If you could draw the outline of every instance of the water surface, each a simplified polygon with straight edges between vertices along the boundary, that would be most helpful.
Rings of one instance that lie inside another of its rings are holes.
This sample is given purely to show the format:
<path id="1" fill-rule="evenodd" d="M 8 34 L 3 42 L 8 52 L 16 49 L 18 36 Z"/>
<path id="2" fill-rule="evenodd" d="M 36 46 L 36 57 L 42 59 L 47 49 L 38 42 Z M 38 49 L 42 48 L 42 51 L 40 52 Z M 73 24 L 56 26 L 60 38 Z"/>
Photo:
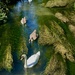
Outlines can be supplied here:
<path id="1" fill-rule="evenodd" d="M 10 12 L 8 22 L 7 24 L 11 27 L 13 28 L 13 26 L 20 25 L 23 32 L 22 31 L 22 36 L 26 38 L 27 40 L 26 41 L 28 49 L 27 59 L 29 56 L 30 58 L 30 56 L 38 51 L 42 52 L 41 53 L 40 59 L 37 65 L 36 64 L 33 68 L 25 70 L 23 64 L 24 66 L 23 61 L 21 61 L 17 60 L 16 55 L 15 53 L 14 55 L 14 63 L 12 71 L 10 73 L 4 70 L 0 72 L 0 75 L 37 75 L 41 74 L 44 70 L 46 65 L 46 59 L 45 52 L 45 48 L 40 47 L 38 44 L 38 39 L 31 44 L 29 44 L 28 38 L 29 40 L 29 36 L 36 28 L 38 34 L 38 29 L 39 31 L 38 27 L 37 16 L 38 11 L 37 13 L 37 8 L 36 4 L 32 3 L 30 5 L 27 1 L 27 0 L 24 1 L 20 2 L 19 2 L 15 5 L 13 7 L 11 11 Z M 26 17 L 27 21 L 26 26 L 22 26 L 20 22 L 21 18 L 24 18 L 22 17 Z M 43 8 L 38 7 L 38 10 Z M 44 9 L 42 11 L 46 11 Z M 43 13 L 47 14 L 45 12 Z M 40 2 L 39 0 L 37 1 Z M 44 49 L 44 53 L 43 51 Z"/>

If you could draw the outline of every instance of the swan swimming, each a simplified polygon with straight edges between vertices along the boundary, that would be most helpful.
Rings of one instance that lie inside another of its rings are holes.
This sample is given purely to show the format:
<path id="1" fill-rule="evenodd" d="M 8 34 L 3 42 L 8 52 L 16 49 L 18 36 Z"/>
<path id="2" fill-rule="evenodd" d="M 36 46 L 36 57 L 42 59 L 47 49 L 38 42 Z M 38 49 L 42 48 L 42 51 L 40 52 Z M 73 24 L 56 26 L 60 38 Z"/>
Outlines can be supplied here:
<path id="1" fill-rule="evenodd" d="M 31 1 L 33 0 L 28 0 L 29 3 L 33 2 Z"/>
<path id="2" fill-rule="evenodd" d="M 25 17 L 21 19 L 21 23 L 23 26 L 26 22 L 26 18 Z"/>
<path id="3" fill-rule="evenodd" d="M 36 30 L 35 30 L 30 34 L 29 43 L 31 43 L 38 38 L 38 33 L 37 35 Z"/>
<path id="4" fill-rule="evenodd" d="M 31 68 L 35 65 L 36 65 L 39 59 L 40 55 L 40 51 L 39 51 L 35 54 L 34 54 L 27 59 L 27 57 L 24 53 L 21 57 L 21 61 L 24 57 L 24 68 Z"/>

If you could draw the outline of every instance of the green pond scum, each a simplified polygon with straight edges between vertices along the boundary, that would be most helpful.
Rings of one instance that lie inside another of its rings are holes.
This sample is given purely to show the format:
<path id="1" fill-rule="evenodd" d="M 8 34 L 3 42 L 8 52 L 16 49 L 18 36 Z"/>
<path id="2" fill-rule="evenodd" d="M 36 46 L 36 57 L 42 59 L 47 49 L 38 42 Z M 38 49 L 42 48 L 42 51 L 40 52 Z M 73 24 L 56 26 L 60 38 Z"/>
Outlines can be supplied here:
<path id="1" fill-rule="evenodd" d="M 30 0 L 0 0 L 0 75 L 75 75 L 75 0 L 63 0 L 65 1 L 59 0 L 60 1 L 56 0 L 34 0 L 30 3 L 27 2 Z M 27 69 L 27 72 L 25 71 L 24 66 L 24 61 L 20 61 L 22 53 L 27 55 L 27 58 L 36 53 L 38 51 L 42 52 L 41 53 L 39 61 L 33 68 Z M 32 33 L 34 29 L 36 29 L 38 34 L 38 38 L 31 43 L 29 43 L 30 34 Z M 25 26 L 20 23 L 22 22 L 20 22 L 23 17 L 26 17 L 26 22 Z"/>

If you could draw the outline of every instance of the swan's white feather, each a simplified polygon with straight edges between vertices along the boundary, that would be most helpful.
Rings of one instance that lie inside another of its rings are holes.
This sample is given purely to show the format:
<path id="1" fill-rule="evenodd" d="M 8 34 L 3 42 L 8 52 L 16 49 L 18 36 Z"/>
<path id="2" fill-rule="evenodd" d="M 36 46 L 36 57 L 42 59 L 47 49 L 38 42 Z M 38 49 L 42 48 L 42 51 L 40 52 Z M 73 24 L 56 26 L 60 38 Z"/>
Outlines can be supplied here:
<path id="1" fill-rule="evenodd" d="M 33 1 L 32 0 L 28 0 L 29 3 Z"/>
<path id="2" fill-rule="evenodd" d="M 27 63 L 27 68 L 31 68 L 32 67 L 36 64 L 37 64 L 38 61 L 40 56 L 40 51 L 36 52 L 38 53 L 32 55 L 32 56 L 28 58 Z"/>

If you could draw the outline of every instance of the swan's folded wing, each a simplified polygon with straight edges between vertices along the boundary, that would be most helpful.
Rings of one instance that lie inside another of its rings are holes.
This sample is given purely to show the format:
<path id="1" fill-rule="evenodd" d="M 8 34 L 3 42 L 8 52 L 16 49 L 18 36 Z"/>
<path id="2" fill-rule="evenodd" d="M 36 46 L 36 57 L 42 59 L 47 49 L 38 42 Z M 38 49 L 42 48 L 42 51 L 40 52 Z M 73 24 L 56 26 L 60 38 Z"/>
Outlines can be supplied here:
<path id="1" fill-rule="evenodd" d="M 31 56 L 27 61 L 27 67 L 30 68 L 34 66 L 38 61 L 39 57 L 39 56 L 35 54 Z"/>

